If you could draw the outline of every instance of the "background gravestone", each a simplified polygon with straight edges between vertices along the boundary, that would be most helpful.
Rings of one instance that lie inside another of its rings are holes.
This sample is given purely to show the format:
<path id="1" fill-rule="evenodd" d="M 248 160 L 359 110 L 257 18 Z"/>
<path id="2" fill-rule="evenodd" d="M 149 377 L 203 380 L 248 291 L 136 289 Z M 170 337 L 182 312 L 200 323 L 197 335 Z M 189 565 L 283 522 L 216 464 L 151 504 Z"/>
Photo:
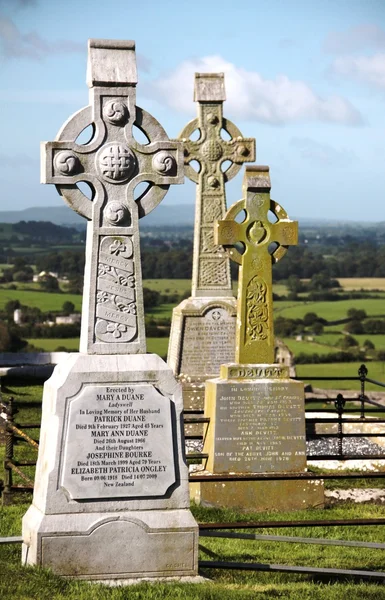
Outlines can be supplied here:
<path id="1" fill-rule="evenodd" d="M 183 164 L 181 144 L 169 140 L 161 125 L 149 114 L 135 105 L 136 67 L 134 42 L 90 40 L 87 78 L 90 89 L 90 105 L 75 114 L 61 129 L 55 141 L 43 144 L 43 182 L 54 183 L 67 204 L 88 220 L 80 354 L 71 354 L 57 366 L 44 387 L 41 435 L 33 501 L 23 520 L 23 562 L 51 568 L 57 574 L 107 582 L 134 578 L 196 575 L 197 570 L 197 526 L 189 510 L 188 477 L 181 432 L 182 394 L 170 368 L 157 355 L 146 355 L 138 219 L 147 214 L 160 202 L 171 184 L 183 182 Z M 92 122 L 94 134 L 89 144 L 79 145 L 75 139 Z M 89 182 L 95 192 L 91 201 L 84 196 L 76 185 L 81 181 Z M 134 200 L 134 189 L 142 180 L 152 184 L 139 199 Z M 134 139 L 134 125 L 142 130 L 150 141 L 142 146 Z"/>
<path id="2" fill-rule="evenodd" d="M 210 420 L 205 438 L 203 453 L 209 454 L 205 469 L 210 473 L 302 473 L 306 467 L 306 455 L 304 389 L 303 383 L 289 379 L 289 368 L 274 363 L 275 351 L 273 328 L 272 265 L 284 256 L 289 246 L 297 243 L 297 223 L 290 221 L 284 209 L 270 198 L 269 167 L 246 167 L 244 182 L 244 198 L 231 207 L 223 220 L 219 221 L 215 230 L 217 242 L 223 244 L 231 258 L 240 264 L 239 274 L 235 363 L 221 365 L 220 377 L 206 381 L 205 414 Z M 198 502 L 212 505 L 234 507 L 252 510 L 287 510 L 323 505 L 323 488 L 319 481 L 241 481 L 193 484 L 192 492 Z M 240 211 L 244 211 L 244 220 L 240 223 L 235 220 Z M 241 255 L 236 246 L 241 241 L 245 251 Z M 268 217 L 269 211 L 275 215 L 276 222 L 271 222 Z"/>
<path id="3" fill-rule="evenodd" d="M 192 285 L 192 295 L 173 310 L 168 356 L 168 363 L 183 385 L 184 407 L 194 409 L 203 407 L 204 391 L 204 381 L 209 377 L 217 376 L 221 363 L 234 360 L 234 348 L 236 301 L 232 292 L 229 257 L 222 248 L 214 243 L 214 222 L 224 216 L 226 209 L 225 184 L 239 172 L 243 163 L 255 161 L 255 139 L 243 137 L 237 127 L 230 121 L 224 118 L 222 106 L 225 99 L 224 74 L 195 73 L 194 99 L 198 104 L 198 118 L 188 123 L 179 136 L 184 145 L 185 174 L 197 184 Z M 198 161 L 200 169 L 198 174 L 191 165 L 191 161 Z M 199 139 L 194 141 L 190 138 L 197 129 L 199 133 Z M 226 140 L 221 136 L 224 130 L 231 139 Z M 222 169 L 227 160 L 230 164 L 226 171 Z"/>

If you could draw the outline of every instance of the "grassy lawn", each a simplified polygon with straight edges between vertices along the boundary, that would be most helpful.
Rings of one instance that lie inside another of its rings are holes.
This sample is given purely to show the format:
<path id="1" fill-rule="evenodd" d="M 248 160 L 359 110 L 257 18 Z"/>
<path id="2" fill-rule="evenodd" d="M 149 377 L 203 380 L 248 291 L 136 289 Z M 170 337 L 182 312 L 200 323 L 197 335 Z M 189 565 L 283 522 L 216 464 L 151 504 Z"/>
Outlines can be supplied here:
<path id="1" fill-rule="evenodd" d="M 293 600 L 378 600 L 385 597 L 384 587 L 380 583 L 324 578 L 309 575 L 229 570 L 203 569 L 201 574 L 209 578 L 205 583 L 193 584 L 176 582 L 151 584 L 146 582 L 133 586 L 116 588 L 74 580 L 66 580 L 45 569 L 23 567 L 20 562 L 21 549 L 19 544 L 0 546 L 0 597 L 5 600 L 164 600 L 245 600 L 283 598 Z M 238 562 L 255 562 L 267 564 L 293 565 L 351 569 L 385 570 L 384 552 L 377 549 L 311 545 L 298 543 L 209 538 L 201 537 L 199 559 Z M 373 542 L 385 542 L 385 528 L 372 526 L 343 528 L 322 526 L 314 528 L 299 527 L 291 529 L 280 528 L 253 530 L 258 534 L 283 535 L 355 540 Z M 384 516 L 382 507 L 345 505 L 328 511 L 316 510 L 294 513 L 279 513 L 247 514 L 247 520 L 255 522 L 261 520 L 309 519 L 376 518 Z M 21 535 L 21 518 L 29 506 L 25 503 L 17 506 L 0 508 L 0 535 Z M 245 520 L 245 514 L 234 511 L 193 507 L 193 512 L 198 522 L 230 521 L 235 522 Z"/>

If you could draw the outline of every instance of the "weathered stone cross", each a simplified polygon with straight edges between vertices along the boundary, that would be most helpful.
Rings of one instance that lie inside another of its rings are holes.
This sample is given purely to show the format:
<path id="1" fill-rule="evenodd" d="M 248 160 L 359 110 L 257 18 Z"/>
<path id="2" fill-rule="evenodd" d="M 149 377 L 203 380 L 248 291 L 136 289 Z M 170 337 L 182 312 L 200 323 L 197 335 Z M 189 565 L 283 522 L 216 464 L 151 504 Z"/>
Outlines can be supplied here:
<path id="1" fill-rule="evenodd" d="M 197 184 L 197 190 L 194 238 L 194 249 L 192 287 L 192 295 L 201 297 L 232 296 L 229 260 L 221 247 L 214 244 L 213 235 L 213 223 L 225 216 L 226 208 L 225 183 L 234 177 L 239 171 L 243 163 L 255 161 L 255 140 L 251 138 L 243 138 L 237 127 L 230 121 L 223 118 L 222 104 L 225 99 L 224 74 L 195 73 L 194 101 L 198 102 L 198 118 L 189 122 L 177 138 L 184 142 L 185 175 Z M 197 130 L 201 134 L 196 142 L 188 138 Z M 190 165 L 191 161 L 198 161 L 200 168 L 199 173 Z M 224 140 L 221 136 L 222 128 L 229 134 L 230 140 Z M 222 165 L 226 160 L 231 163 L 227 169 L 222 171 Z"/>
<path id="2" fill-rule="evenodd" d="M 115 354 L 142 353 L 146 352 L 138 220 L 157 206 L 167 192 L 170 184 L 183 183 L 183 152 L 181 143 L 169 140 L 163 128 L 150 114 L 136 106 L 136 87 L 137 79 L 134 41 L 89 40 L 87 83 L 90 88 L 90 104 L 76 113 L 65 123 L 54 141 L 42 144 L 42 183 L 54 183 L 66 203 L 73 209 L 88 220 L 80 351 L 91 354 Z M 93 129 L 93 138 L 86 144 L 77 144 L 77 136 L 91 124 Z M 77 182 L 87 182 L 93 190 L 92 200 L 86 197 L 77 186 Z M 134 125 L 145 134 L 149 143 L 143 146 L 134 137 Z M 134 198 L 134 188 L 141 182 L 148 182 L 149 186 L 138 198 Z"/>
<path id="3" fill-rule="evenodd" d="M 239 276 L 235 362 L 241 364 L 274 364 L 273 304 L 272 299 L 272 265 L 283 257 L 289 246 L 298 244 L 298 223 L 290 220 L 285 211 L 279 204 L 270 199 L 270 185 L 269 167 L 261 166 L 251 166 L 246 168 L 243 185 L 244 197 L 230 208 L 224 219 L 218 222 L 215 232 L 215 242 L 223 245 L 231 258 L 240 265 Z M 243 210 L 246 216 L 241 223 L 234 220 Z M 269 211 L 274 217 L 274 223 L 268 219 Z M 242 246 L 243 254 L 237 247 L 238 243 Z"/>

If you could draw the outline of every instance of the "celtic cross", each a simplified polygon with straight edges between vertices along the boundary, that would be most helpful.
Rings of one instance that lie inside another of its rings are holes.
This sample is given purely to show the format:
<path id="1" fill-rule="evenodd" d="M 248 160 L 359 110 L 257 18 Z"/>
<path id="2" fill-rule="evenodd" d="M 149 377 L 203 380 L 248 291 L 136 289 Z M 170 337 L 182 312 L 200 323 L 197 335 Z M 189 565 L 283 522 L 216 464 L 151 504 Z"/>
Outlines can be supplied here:
<path id="1" fill-rule="evenodd" d="M 229 260 L 222 248 L 215 245 L 213 237 L 213 226 L 216 220 L 222 219 L 226 211 L 225 183 L 234 177 L 239 171 L 243 163 L 255 161 L 255 140 L 251 138 L 243 138 L 241 133 L 234 124 L 223 117 L 223 102 L 225 98 L 224 77 L 223 73 L 214 74 L 206 73 L 195 73 L 194 101 L 198 102 L 198 117 L 187 124 L 178 137 L 184 144 L 185 175 L 197 184 L 194 238 L 194 249 L 192 287 L 192 295 L 201 297 L 232 296 Z M 191 161 L 198 161 L 200 168 L 199 173 L 190 165 Z M 200 138 L 195 141 L 189 138 L 198 129 Z M 223 129 L 231 137 L 226 141 L 220 136 Z M 221 170 L 224 162 L 231 162 L 226 170 Z"/>
<path id="2" fill-rule="evenodd" d="M 218 222 L 215 232 L 215 242 L 223 245 L 232 260 L 240 264 L 239 275 L 235 362 L 242 364 L 263 363 L 271 364 L 275 362 L 274 349 L 272 283 L 272 265 L 283 257 L 289 246 L 298 244 L 298 223 L 290 220 L 284 209 L 277 203 L 270 199 L 270 185 L 269 166 L 250 166 L 246 168 L 243 185 L 244 198 L 233 205 L 227 213 L 224 219 Z M 243 211 L 245 215 L 244 220 L 240 223 L 235 220 L 236 216 Z M 269 212 L 273 217 L 273 223 L 269 218 Z"/>
<path id="3" fill-rule="evenodd" d="M 137 79 L 134 41 L 89 40 L 87 83 L 90 89 L 90 104 L 70 117 L 60 130 L 55 141 L 42 144 L 42 182 L 55 184 L 59 193 L 70 207 L 88 220 L 87 228 L 86 261 L 82 316 L 80 351 L 91 354 L 115 354 L 142 353 L 146 352 L 138 219 L 146 215 L 157 206 L 167 192 L 170 184 L 183 183 L 183 156 L 181 143 L 169 140 L 162 126 L 147 112 L 136 106 L 136 87 Z M 91 124 L 94 137 L 86 144 L 77 143 L 77 136 Z M 92 189 L 92 200 L 83 194 L 78 186 L 78 182 L 87 182 Z M 134 137 L 134 125 L 148 138 L 148 144 L 141 144 Z M 143 181 L 149 184 L 138 198 L 134 197 L 134 188 Z"/>

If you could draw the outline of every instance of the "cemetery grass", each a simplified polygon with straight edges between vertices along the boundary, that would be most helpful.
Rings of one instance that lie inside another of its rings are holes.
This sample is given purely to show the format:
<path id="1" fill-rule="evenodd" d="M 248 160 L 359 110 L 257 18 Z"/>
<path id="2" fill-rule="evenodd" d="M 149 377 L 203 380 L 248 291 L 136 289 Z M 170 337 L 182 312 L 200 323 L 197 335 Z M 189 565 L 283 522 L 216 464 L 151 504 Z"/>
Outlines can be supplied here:
<path id="1" fill-rule="evenodd" d="M 0 597 L 5 600 L 153 600 L 164 599 L 241 600 L 282 598 L 313 600 L 373 599 L 385 598 L 385 591 L 383 585 L 364 581 L 340 580 L 294 574 L 203 569 L 200 573 L 210 579 L 204 584 L 160 583 L 152 584 L 144 583 L 124 588 L 112 588 L 80 581 L 62 579 L 48 570 L 32 567 L 23 567 L 20 563 L 20 544 L 0 545 Z M 292 543 L 207 538 L 201 537 L 200 542 L 200 559 L 239 562 L 256 562 L 268 564 L 295 565 L 350 569 L 385 570 L 383 551 L 361 548 L 323 546 Z M 292 513 L 259 513 L 246 515 L 234 510 L 209 509 L 200 507 L 191 507 L 198 522 L 279 520 L 294 519 L 304 519 L 378 518 L 382 516 L 382 508 L 373 505 L 359 506 L 349 504 L 342 507 L 334 507 L 328 511 L 314 510 Z M 288 530 L 284 528 L 253 530 L 258 534 L 284 535 L 378 542 L 385 543 L 385 528 L 368 526 L 362 527 L 300 527 Z M 0 536 L 19 536 L 21 532 L 21 518 L 29 506 L 28 502 L 14 506 L 0 507 Z"/>

